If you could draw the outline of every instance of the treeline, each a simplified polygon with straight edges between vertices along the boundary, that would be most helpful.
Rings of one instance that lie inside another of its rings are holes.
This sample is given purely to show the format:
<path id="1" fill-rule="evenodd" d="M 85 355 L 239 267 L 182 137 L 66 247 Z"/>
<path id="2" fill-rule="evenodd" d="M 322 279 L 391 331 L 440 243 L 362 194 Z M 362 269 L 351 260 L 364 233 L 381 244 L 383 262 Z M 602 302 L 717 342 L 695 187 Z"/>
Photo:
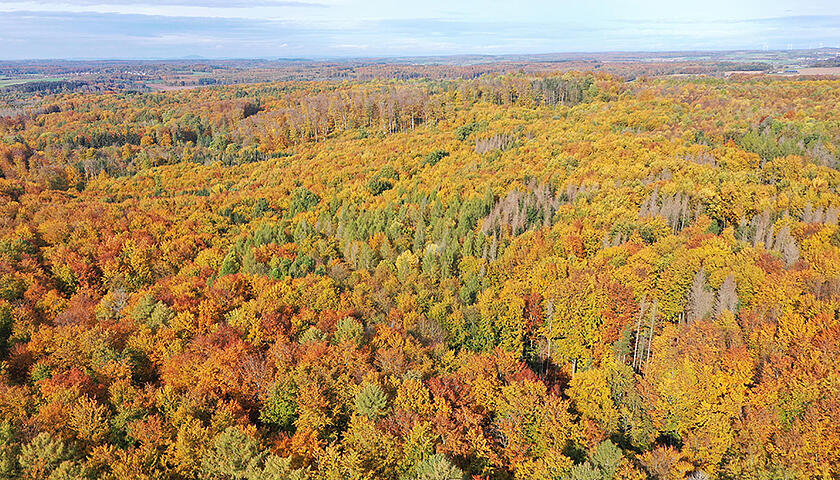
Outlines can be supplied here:
<path id="1" fill-rule="evenodd" d="M 30 93 L 45 93 L 50 94 L 65 91 L 73 91 L 89 84 L 83 81 L 49 80 L 43 81 L 31 81 L 7 86 L 6 89 L 19 92 Z"/>

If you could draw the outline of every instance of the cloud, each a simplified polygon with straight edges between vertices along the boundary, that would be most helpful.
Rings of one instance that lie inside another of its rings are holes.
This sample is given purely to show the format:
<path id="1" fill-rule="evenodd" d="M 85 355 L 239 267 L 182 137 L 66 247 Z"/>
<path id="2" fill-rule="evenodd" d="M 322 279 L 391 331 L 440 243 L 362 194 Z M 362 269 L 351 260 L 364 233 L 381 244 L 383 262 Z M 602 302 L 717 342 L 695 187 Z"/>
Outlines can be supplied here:
<path id="1" fill-rule="evenodd" d="M 275 18 L 280 19 L 294 19 L 300 21 L 310 19 L 327 18 L 331 16 L 329 4 L 317 1 L 241 0 L 202 0 L 196 1 L 178 0 L 38 0 L 8 1 L 0 0 L 0 12 L 23 12 L 48 14 L 53 13 L 69 13 L 143 15 L 160 17 L 233 18 L 260 20 Z"/>
<path id="2" fill-rule="evenodd" d="M 309 16 L 280 18 L 268 16 L 253 18 L 189 15 L 184 16 L 87 12 L 10 11 L 0 15 L 0 42 L 7 46 L 0 55 L 6 59 L 43 58 L 172 58 L 194 55 L 216 58 L 311 58 L 442 55 L 471 53 L 496 54 L 617 51 L 761 49 L 807 48 L 840 45 L 840 16 L 797 16 L 718 21 L 614 20 L 597 18 L 587 21 L 534 19 L 529 21 L 434 18 L 367 19 L 350 17 L 313 19 Z"/>
<path id="3" fill-rule="evenodd" d="M 302 44 L 308 43 L 309 31 L 282 22 L 219 18 L 181 18 L 158 16 L 75 13 L 14 12 L 0 15 L 0 43 L 15 41 L 13 48 L 5 49 L 3 53 L 10 59 L 33 58 L 170 58 L 188 55 L 209 55 L 223 57 L 242 57 L 269 56 L 280 53 L 284 48 L 283 43 L 292 43 L 291 38 Z M 297 51 L 303 57 L 303 48 Z"/>
<path id="4" fill-rule="evenodd" d="M 260 6 L 281 7 L 327 8 L 327 4 L 315 2 L 301 1 L 266 0 L 200 0 L 196 1 L 184 0 L 69 0 L 62 1 L 50 0 L 26 0 L 18 2 L 1 2 L 5 3 L 14 3 L 22 5 L 37 5 L 48 6 L 58 11 L 76 6 L 142 5 L 147 6 L 183 6 L 217 8 L 256 7 Z"/>

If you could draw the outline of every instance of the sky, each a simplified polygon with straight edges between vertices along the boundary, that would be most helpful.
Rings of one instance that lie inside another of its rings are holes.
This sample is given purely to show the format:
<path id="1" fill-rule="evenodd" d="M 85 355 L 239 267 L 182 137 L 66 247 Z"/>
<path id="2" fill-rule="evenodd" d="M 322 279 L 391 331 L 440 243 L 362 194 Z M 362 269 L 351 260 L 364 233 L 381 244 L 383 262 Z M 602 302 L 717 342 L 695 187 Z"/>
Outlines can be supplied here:
<path id="1" fill-rule="evenodd" d="M 0 0 L 0 59 L 149 59 L 193 57 L 220 58 L 344 58 L 471 54 L 527 54 L 568 52 L 784 49 L 840 47 L 840 0 L 705 0 L 701 1 L 667 0 L 634 1 L 630 0 L 291 0 Z"/>

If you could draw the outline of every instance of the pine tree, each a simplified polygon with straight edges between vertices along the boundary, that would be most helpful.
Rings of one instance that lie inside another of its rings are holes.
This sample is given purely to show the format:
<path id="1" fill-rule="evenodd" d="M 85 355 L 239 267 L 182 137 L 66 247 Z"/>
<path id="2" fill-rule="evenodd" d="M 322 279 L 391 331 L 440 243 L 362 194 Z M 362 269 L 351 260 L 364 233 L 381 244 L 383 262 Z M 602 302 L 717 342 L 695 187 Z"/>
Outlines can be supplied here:
<path id="1" fill-rule="evenodd" d="M 461 480 L 465 477 L 463 471 L 453 464 L 443 455 L 437 453 L 426 458 L 416 466 L 417 480 Z"/>
<path id="2" fill-rule="evenodd" d="M 236 479 L 246 478 L 248 474 L 260 461 L 263 455 L 256 440 L 247 435 L 239 427 L 229 427 L 214 437 L 212 445 L 203 458 L 202 464 L 204 472 L 211 476 L 223 476 Z"/>
<path id="3" fill-rule="evenodd" d="M 388 401 L 387 396 L 379 385 L 372 383 L 367 383 L 356 396 L 355 401 L 355 405 L 357 412 L 370 418 L 378 418 L 386 413 Z"/>

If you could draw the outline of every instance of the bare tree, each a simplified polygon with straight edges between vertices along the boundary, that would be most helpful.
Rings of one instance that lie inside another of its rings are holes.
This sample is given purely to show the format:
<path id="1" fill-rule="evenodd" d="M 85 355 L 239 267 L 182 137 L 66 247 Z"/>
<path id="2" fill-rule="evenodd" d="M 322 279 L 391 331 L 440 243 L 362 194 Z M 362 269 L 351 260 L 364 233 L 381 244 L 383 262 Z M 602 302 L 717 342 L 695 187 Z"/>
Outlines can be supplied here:
<path id="1" fill-rule="evenodd" d="M 736 312 L 737 304 L 738 301 L 734 277 L 731 273 L 725 279 L 719 290 L 715 307 L 715 315 L 720 316 L 724 311 L 728 310 L 734 313 Z"/>
<path id="2" fill-rule="evenodd" d="M 840 213 L 840 209 L 836 206 L 831 206 L 826 210 L 825 217 L 825 223 L 832 225 L 836 225 L 838 222 L 838 216 Z"/>
<path id="3" fill-rule="evenodd" d="M 675 233 L 679 232 L 683 228 L 687 225 L 691 218 L 689 200 L 689 196 L 680 192 L 672 195 L 659 195 L 658 190 L 654 190 L 650 196 L 640 205 L 639 218 L 660 217 L 664 217 Z"/>
<path id="4" fill-rule="evenodd" d="M 637 320 L 635 331 L 634 347 L 633 356 L 632 366 L 634 370 L 637 369 L 637 362 L 639 351 L 639 345 L 641 338 L 641 329 L 642 321 L 648 306 L 645 296 L 642 300 L 640 304 L 640 308 Z"/>
<path id="5" fill-rule="evenodd" d="M 548 184 L 532 181 L 527 184 L 526 190 L 515 189 L 497 201 L 482 223 L 482 230 L 486 235 L 508 228 L 513 235 L 517 235 L 529 229 L 550 225 L 556 211 L 564 202 L 562 196 L 553 194 Z"/>
<path id="6" fill-rule="evenodd" d="M 707 316 L 712 310 L 714 305 L 714 294 L 708 290 L 706 280 L 706 274 L 703 267 L 695 274 L 688 297 L 687 314 L 687 321 L 690 322 L 701 320 Z"/>
<path id="7" fill-rule="evenodd" d="M 812 204 L 808 203 L 805 207 L 800 217 L 801 220 L 806 223 L 813 223 L 835 225 L 837 224 L 839 209 L 835 206 L 825 208 L 821 206 L 814 208 Z"/>
<path id="8" fill-rule="evenodd" d="M 772 243 L 773 233 L 770 212 L 766 210 L 759 215 L 753 217 L 751 224 L 754 230 L 752 242 L 753 246 L 757 246 L 761 242 L 765 242 L 765 248 L 771 248 Z"/>
<path id="9" fill-rule="evenodd" d="M 476 153 L 481 154 L 491 151 L 496 150 L 506 151 L 515 143 L 515 139 L 512 135 L 498 134 L 491 137 L 476 140 L 475 145 L 475 149 Z"/>
<path id="10" fill-rule="evenodd" d="M 799 260 L 800 252 L 799 248 L 787 225 L 786 225 L 781 228 L 777 234 L 773 245 L 773 249 L 782 253 L 783 258 L 787 266 L 791 266 Z"/>

